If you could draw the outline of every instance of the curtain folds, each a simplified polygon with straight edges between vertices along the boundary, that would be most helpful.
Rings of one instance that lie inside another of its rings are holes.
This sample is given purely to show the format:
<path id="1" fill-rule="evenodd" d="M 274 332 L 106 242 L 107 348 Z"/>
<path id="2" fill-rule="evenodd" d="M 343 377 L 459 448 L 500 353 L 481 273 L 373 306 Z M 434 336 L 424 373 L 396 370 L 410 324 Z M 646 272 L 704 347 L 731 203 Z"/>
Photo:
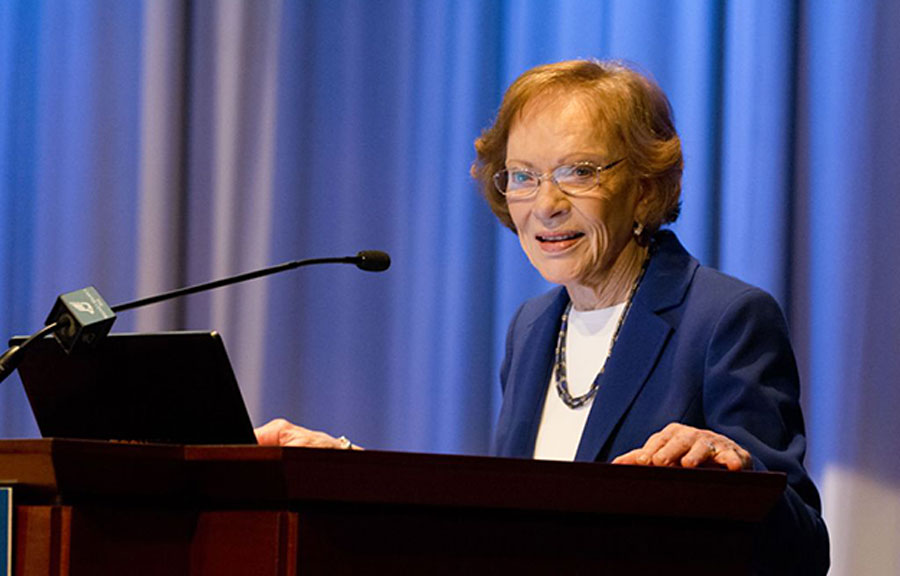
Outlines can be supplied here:
<path id="1" fill-rule="evenodd" d="M 306 269 L 121 315 L 115 330 L 215 329 L 222 333 L 255 423 L 281 415 L 373 448 L 483 454 L 499 404 L 498 370 L 507 323 L 522 299 L 548 288 L 523 257 L 516 237 L 497 224 L 468 174 L 475 136 L 492 120 L 505 87 L 523 70 L 541 63 L 579 57 L 624 58 L 656 78 L 671 98 L 685 153 L 683 212 L 674 229 L 700 260 L 766 289 L 780 301 L 788 316 L 801 368 L 810 446 L 807 462 L 823 489 L 834 542 L 834 573 L 900 574 L 900 557 L 876 545 L 900 537 L 900 463 L 885 455 L 897 451 L 900 365 L 900 253 L 893 248 L 895 223 L 900 221 L 900 103 L 900 4 L 886 0 L 840 0 L 833 2 L 604 0 L 524 1 L 340 1 L 7 0 L 0 7 L 0 336 L 38 329 L 58 293 L 94 284 L 111 304 L 288 260 L 383 248 L 395 261 L 384 275 L 335 266 Z M 38 435 L 15 376 L 0 387 L 0 435 Z"/>

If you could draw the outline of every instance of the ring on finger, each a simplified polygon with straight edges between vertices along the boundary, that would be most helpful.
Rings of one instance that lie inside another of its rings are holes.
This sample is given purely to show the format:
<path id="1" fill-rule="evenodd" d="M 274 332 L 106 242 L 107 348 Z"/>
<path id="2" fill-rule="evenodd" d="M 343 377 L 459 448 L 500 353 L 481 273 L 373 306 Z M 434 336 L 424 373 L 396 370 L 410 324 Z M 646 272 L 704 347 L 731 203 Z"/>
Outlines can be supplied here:
<path id="1" fill-rule="evenodd" d="M 351 449 L 353 445 L 351 441 L 347 437 L 342 435 L 337 439 L 340 444 L 339 448 L 343 450 L 347 450 Z"/>
<path id="2" fill-rule="evenodd" d="M 707 442 L 707 448 L 710 455 L 714 457 L 718 454 L 718 450 L 714 443 L 711 442 Z"/>

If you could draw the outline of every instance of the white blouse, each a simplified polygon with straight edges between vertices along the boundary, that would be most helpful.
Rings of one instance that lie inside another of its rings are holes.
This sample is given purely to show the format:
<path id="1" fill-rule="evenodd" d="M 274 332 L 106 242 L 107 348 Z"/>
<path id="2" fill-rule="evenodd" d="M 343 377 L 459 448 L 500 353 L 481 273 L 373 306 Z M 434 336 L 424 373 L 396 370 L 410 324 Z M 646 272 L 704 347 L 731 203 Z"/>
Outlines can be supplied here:
<path id="1" fill-rule="evenodd" d="M 624 311 L 626 302 L 617 305 L 597 310 L 584 311 L 570 310 L 566 338 L 566 370 L 568 390 L 573 397 L 581 396 L 587 392 L 606 361 L 611 341 L 620 317 Z M 575 410 L 569 407 L 560 399 L 556 389 L 555 366 L 548 385 L 534 452 L 534 459 L 557 460 L 574 460 L 594 398 Z"/>

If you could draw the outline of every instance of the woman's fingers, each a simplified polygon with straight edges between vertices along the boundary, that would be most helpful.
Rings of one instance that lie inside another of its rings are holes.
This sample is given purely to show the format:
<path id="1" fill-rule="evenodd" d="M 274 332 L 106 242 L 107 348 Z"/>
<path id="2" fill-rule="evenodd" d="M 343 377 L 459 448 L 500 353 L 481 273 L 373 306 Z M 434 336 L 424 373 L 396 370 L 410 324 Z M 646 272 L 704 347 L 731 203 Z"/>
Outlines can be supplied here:
<path id="1" fill-rule="evenodd" d="M 279 418 L 272 420 L 261 426 L 254 429 L 258 444 L 264 446 L 279 446 L 279 438 L 281 430 L 288 426 L 294 426 L 290 422 L 284 419 Z"/>
<path id="2" fill-rule="evenodd" d="M 341 441 L 323 432 L 310 430 L 299 426 L 294 425 L 288 428 L 284 428 L 280 431 L 279 438 L 279 446 L 287 446 L 339 449 L 343 448 Z"/>
<path id="3" fill-rule="evenodd" d="M 678 466 L 689 468 L 705 465 L 721 466 L 733 470 L 748 469 L 752 467 L 752 459 L 749 453 L 729 438 L 710 430 L 700 429 L 672 422 L 663 429 L 649 437 L 642 448 L 633 450 L 614 459 L 613 464 L 631 464 L 661 466 Z"/>
<path id="4" fill-rule="evenodd" d="M 628 464 L 635 465 L 640 464 L 637 457 L 643 454 L 643 449 L 636 449 L 621 455 L 615 458 L 611 463 L 616 464 Z"/>
<path id="5" fill-rule="evenodd" d="M 715 457 L 715 462 L 732 470 L 750 469 L 752 466 L 752 458 L 748 452 L 734 442 L 729 441 L 725 448 L 717 453 Z"/>
<path id="6" fill-rule="evenodd" d="M 353 444 L 346 437 L 335 438 L 326 433 L 305 428 L 292 423 L 284 419 L 279 418 L 273 420 L 254 430 L 259 444 L 263 446 L 291 446 L 333 449 L 354 449 L 361 450 L 362 448 Z"/>
<path id="7" fill-rule="evenodd" d="M 653 453 L 648 455 L 654 466 L 661 466 L 661 467 L 678 465 L 683 456 L 689 452 L 695 441 L 695 434 L 690 430 L 677 429 L 672 431 L 668 440 L 665 445 Z"/>
<path id="8" fill-rule="evenodd" d="M 665 447 L 666 445 L 677 432 L 677 424 L 669 424 L 666 427 L 650 436 L 641 449 L 639 449 L 636 459 L 638 464 L 646 465 L 655 464 L 652 460 L 655 454 Z"/>
<path id="9" fill-rule="evenodd" d="M 686 468 L 693 468 L 705 463 L 712 459 L 716 458 L 718 453 L 718 449 L 715 444 L 705 437 L 698 437 L 695 442 L 691 445 L 690 450 L 681 458 L 680 465 Z"/>

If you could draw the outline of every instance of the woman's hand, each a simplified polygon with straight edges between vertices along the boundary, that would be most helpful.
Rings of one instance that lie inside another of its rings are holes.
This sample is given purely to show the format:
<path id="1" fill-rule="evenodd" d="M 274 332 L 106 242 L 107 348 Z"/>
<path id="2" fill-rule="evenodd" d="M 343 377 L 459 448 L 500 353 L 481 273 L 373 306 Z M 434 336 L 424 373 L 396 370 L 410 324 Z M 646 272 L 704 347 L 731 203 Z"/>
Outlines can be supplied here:
<path id="1" fill-rule="evenodd" d="M 685 468 L 692 468 L 703 465 L 710 465 L 724 467 L 734 471 L 751 468 L 752 462 L 750 454 L 730 438 L 714 432 L 677 423 L 670 423 L 660 431 L 650 436 L 642 448 L 633 450 L 614 459 L 613 464 L 631 464 L 657 466 L 679 466 Z"/>
<path id="2" fill-rule="evenodd" d="M 362 448 L 352 443 L 346 437 L 335 438 L 323 432 L 310 430 L 294 424 L 284 419 L 279 418 L 273 420 L 254 430 L 259 444 L 263 446 L 295 446 L 331 449 L 349 449 L 362 450 Z"/>

